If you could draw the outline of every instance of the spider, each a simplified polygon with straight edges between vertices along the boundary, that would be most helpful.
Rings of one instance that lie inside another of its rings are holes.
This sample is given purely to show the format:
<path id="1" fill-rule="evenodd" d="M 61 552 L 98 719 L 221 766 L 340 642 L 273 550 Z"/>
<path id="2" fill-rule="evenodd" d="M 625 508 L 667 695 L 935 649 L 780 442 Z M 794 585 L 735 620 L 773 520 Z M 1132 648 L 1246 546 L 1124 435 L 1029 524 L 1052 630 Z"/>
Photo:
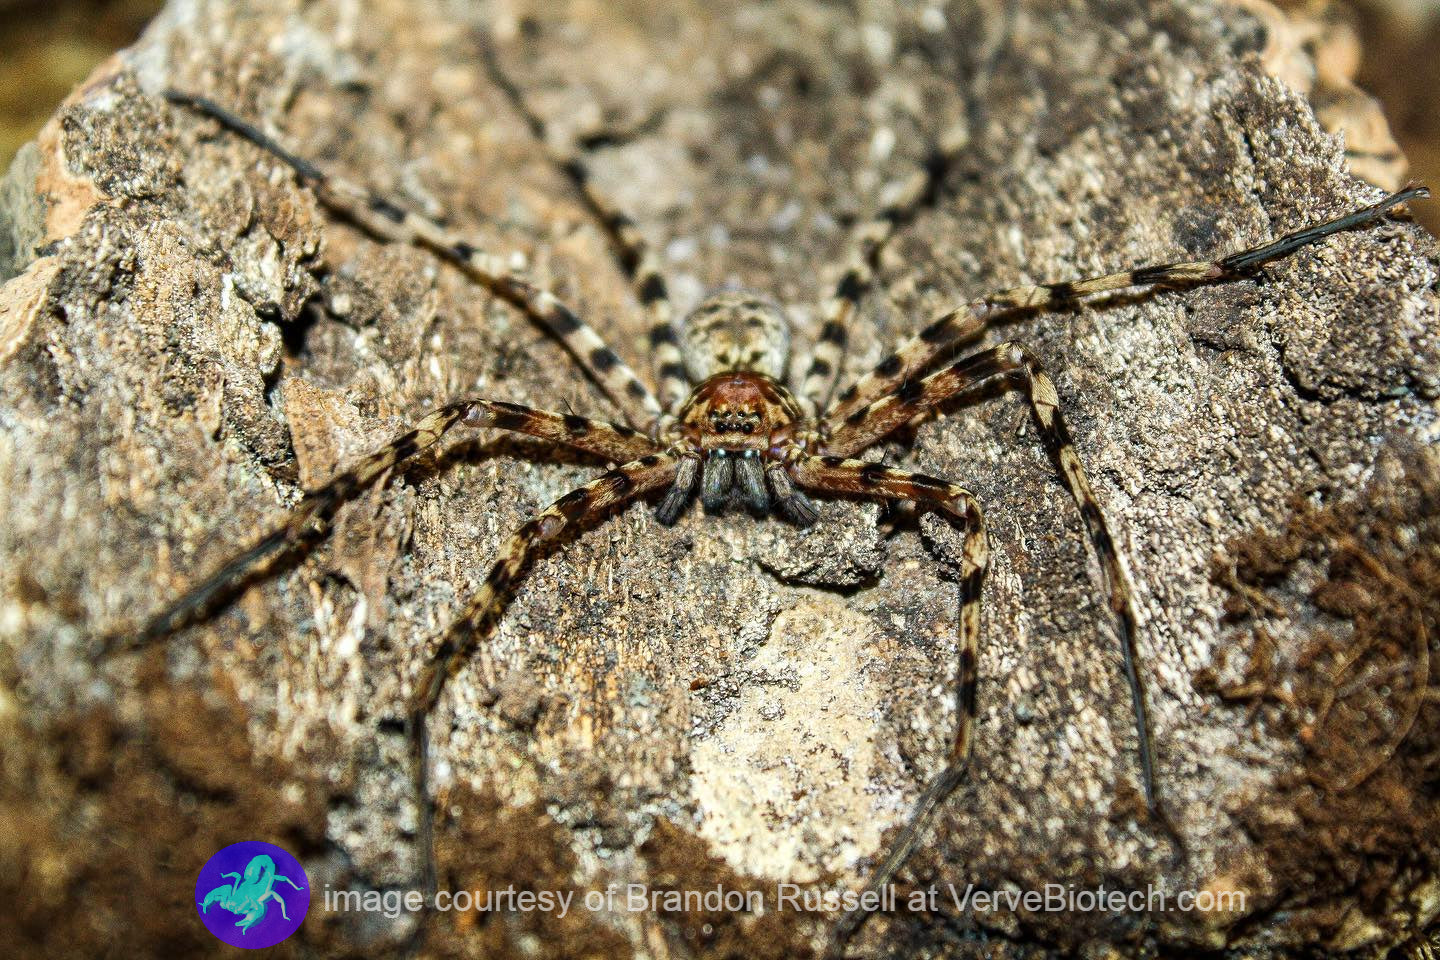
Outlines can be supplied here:
<path id="1" fill-rule="evenodd" d="M 1044 445 L 1081 516 L 1115 625 L 1137 733 L 1136 758 L 1146 807 L 1162 821 L 1144 684 L 1137 670 L 1137 629 L 1130 575 L 1072 443 L 1054 384 L 1026 344 L 1013 340 L 954 360 L 957 345 L 975 339 L 1003 314 L 1056 310 L 1100 292 L 1224 282 L 1250 276 L 1269 262 L 1332 234 L 1378 222 L 1399 205 L 1429 195 L 1414 184 L 1364 208 L 1240 252 L 1208 259 L 1155 264 L 1088 278 L 1005 289 L 957 306 L 934 319 L 856 382 L 833 394 L 851 323 L 874 278 L 878 253 L 936 189 L 950 157 L 943 149 L 908 185 L 902 196 L 856 228 L 855 249 L 823 311 L 823 324 L 807 370 L 793 391 L 784 382 L 790 356 L 790 329 L 778 305 L 763 296 L 733 292 L 713 294 L 677 324 L 658 261 L 633 224 L 594 187 L 583 158 L 549 147 L 545 128 L 511 86 L 506 92 L 606 230 L 649 318 L 657 388 L 653 392 L 572 309 L 506 266 L 504 260 L 382 196 L 322 170 L 208 97 L 167 90 L 168 101 L 211 120 L 277 158 L 328 207 L 385 240 L 418 244 L 451 263 L 554 335 L 626 416 L 624 424 L 535 409 L 500 400 L 468 398 L 444 404 L 307 496 L 285 522 L 174 601 L 130 638 L 113 638 L 112 649 L 158 641 L 215 613 L 299 549 L 316 541 L 344 503 L 459 428 L 495 428 L 523 433 L 599 456 L 615 466 L 542 510 L 504 541 L 482 587 L 443 633 L 415 682 L 407 713 L 426 890 L 435 890 L 432 801 L 429 795 L 427 722 L 449 679 L 496 627 L 508 596 L 540 549 L 639 498 L 652 497 L 659 522 L 672 525 L 696 497 L 714 514 L 736 503 L 758 515 L 774 514 L 803 529 L 819 520 L 812 493 L 908 501 L 940 511 L 960 529 L 957 718 L 942 771 L 929 783 L 865 885 L 878 891 L 902 868 L 936 812 L 964 779 L 972 749 L 977 697 L 982 585 L 990 550 L 981 507 L 967 489 L 947 480 L 859 459 L 857 455 L 951 400 L 992 382 L 1024 391 Z M 838 955 L 869 914 L 861 907 L 844 915 L 831 932 L 830 953 Z"/>

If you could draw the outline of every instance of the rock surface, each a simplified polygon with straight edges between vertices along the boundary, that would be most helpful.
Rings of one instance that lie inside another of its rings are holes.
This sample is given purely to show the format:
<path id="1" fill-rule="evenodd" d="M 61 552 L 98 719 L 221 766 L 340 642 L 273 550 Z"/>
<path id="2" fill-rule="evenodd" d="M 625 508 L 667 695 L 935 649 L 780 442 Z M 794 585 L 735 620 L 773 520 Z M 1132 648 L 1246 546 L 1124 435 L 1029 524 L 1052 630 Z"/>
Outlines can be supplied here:
<path id="1" fill-rule="evenodd" d="M 888 250 L 845 366 L 851 379 L 947 305 L 999 287 L 1235 250 L 1373 200 L 1304 104 L 1256 67 L 1262 30 L 1242 12 L 1205 3 L 924 5 L 787 3 L 209 3 L 175 0 L 141 40 L 77 90 L 0 186 L 0 699 L 7 941 L 30 955 L 197 955 L 217 948 L 188 912 L 194 875 L 211 852 L 237 839 L 272 839 L 301 856 L 314 889 L 414 888 L 418 866 L 401 712 L 428 645 L 481 579 L 498 542 L 530 513 L 594 475 L 599 464 L 528 440 L 486 434 L 460 440 L 344 509 L 327 541 L 288 570 L 165 646 L 99 662 L 96 637 L 134 625 L 249 543 L 313 485 L 441 401 L 471 393 L 612 418 L 617 413 L 546 335 L 422 249 L 382 243 L 327 210 L 274 159 L 159 99 L 166 86 L 204 93 L 255 120 L 300 153 L 506 252 L 580 309 L 633 367 L 646 371 L 642 314 L 591 220 L 480 58 L 488 36 L 501 70 L 562 139 L 588 138 L 597 178 L 662 250 L 681 307 L 719 285 L 752 287 L 785 302 L 806 345 L 853 220 L 957 131 L 969 144 L 936 199 Z M 991 526 L 976 763 L 902 879 L 942 891 L 935 909 L 876 919 L 853 945 L 864 956 L 1130 956 L 1199 948 L 1252 957 L 1397 945 L 1440 911 L 1440 700 L 1425 691 L 1440 623 L 1440 471 L 1433 448 L 1440 369 L 1435 241 L 1399 221 L 1330 239 L 1237 284 L 1123 297 L 989 333 L 1030 342 L 1056 379 L 1079 449 L 1135 575 L 1164 804 L 1187 842 L 1184 858 L 1142 814 L 1127 693 L 1081 528 L 1017 395 L 992 394 L 885 446 L 886 459 L 964 482 L 984 503 Z M 940 761 L 953 724 L 955 596 L 941 525 L 843 500 L 826 503 L 815 530 L 695 511 L 669 530 L 636 505 L 541 559 L 510 605 L 495 640 L 451 684 L 433 721 L 442 889 L 605 889 L 611 883 L 686 890 L 852 889 Z M 435 956 L 802 956 L 817 947 L 831 913 L 595 910 L 450 914 L 436 918 L 424 949 Z M 1062 883 L 1096 889 L 1243 891 L 1244 907 L 1147 913 L 957 911 L 944 885 L 1011 891 Z M 407 940 L 416 918 L 327 912 L 318 904 L 287 952 L 368 956 Z"/>

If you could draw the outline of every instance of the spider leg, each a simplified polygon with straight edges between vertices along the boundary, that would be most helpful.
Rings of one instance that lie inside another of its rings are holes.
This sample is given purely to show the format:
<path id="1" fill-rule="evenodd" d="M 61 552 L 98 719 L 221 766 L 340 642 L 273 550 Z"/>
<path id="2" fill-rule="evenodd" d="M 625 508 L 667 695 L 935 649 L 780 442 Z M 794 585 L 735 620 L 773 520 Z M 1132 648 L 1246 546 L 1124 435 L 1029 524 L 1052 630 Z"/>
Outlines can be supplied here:
<path id="1" fill-rule="evenodd" d="M 921 380 L 906 380 L 891 394 L 837 422 L 828 419 L 823 427 L 830 427 L 829 440 L 822 443 L 820 453 L 845 456 L 864 449 L 918 415 L 982 383 L 1001 378 L 1020 378 L 1039 426 L 1041 439 L 1060 469 L 1061 478 L 1078 507 L 1105 579 L 1109 607 L 1119 626 L 1122 656 L 1136 722 L 1142 785 L 1149 809 L 1156 810 L 1153 755 L 1144 690 L 1135 669 L 1137 624 L 1130 581 L 1108 525 L 1073 446 L 1073 441 L 1061 413 L 1055 385 L 1025 345 L 1011 341 L 958 361 Z"/>
<path id="2" fill-rule="evenodd" d="M 790 468 L 791 475 L 798 485 L 814 491 L 865 495 L 932 505 L 942 510 L 963 527 L 964 540 L 960 581 L 959 656 L 957 679 L 957 724 L 943 770 L 933 779 L 917 801 L 902 830 L 865 886 L 866 893 L 881 890 L 904 864 L 940 806 L 964 778 L 972 747 L 978 677 L 978 642 L 980 630 L 981 587 L 988 560 L 988 541 L 982 513 L 973 496 L 960 486 L 922 474 L 899 471 L 868 462 L 837 457 L 803 457 Z M 838 957 L 849 939 L 869 916 L 869 911 L 858 908 L 847 913 L 833 929 L 827 956 Z"/>
<path id="3" fill-rule="evenodd" d="M 408 714 L 412 749 L 412 772 L 419 809 L 420 843 L 425 859 L 423 880 L 426 893 L 432 896 L 437 886 L 433 842 L 433 811 L 428 789 L 428 734 L 425 722 L 442 694 L 446 680 L 460 668 L 478 644 L 489 638 L 503 611 L 505 598 L 520 578 L 535 554 L 566 531 L 581 526 L 645 493 L 672 483 L 678 467 L 678 457 L 650 453 L 610 471 L 560 498 L 515 531 L 502 545 L 482 587 L 445 631 L 415 683 Z"/>
<path id="4" fill-rule="evenodd" d="M 1430 196 L 1427 187 L 1411 186 L 1376 203 L 1337 218 L 1287 234 L 1272 242 L 1213 260 L 1187 261 L 1145 266 L 1125 271 L 1073 281 L 1016 287 L 988 295 L 981 302 L 993 307 L 1028 309 L 1052 309 L 1084 296 L 1132 287 L 1234 280 L 1248 275 L 1267 262 L 1290 254 L 1335 233 L 1370 224 L 1384 218 L 1392 208 L 1411 200 Z"/>
<path id="5" fill-rule="evenodd" d="M 831 295 L 823 306 L 821 330 L 813 349 L 811 362 L 801 383 L 799 398 L 811 414 L 819 413 L 829 402 L 849 338 L 849 330 L 864 294 L 873 283 L 880 253 L 899 227 L 912 219 L 921 207 L 932 202 L 940 184 L 964 143 L 949 143 L 936 149 L 923 166 L 915 170 L 892 197 L 888 197 L 875 217 L 858 225 L 852 233 L 850 258 Z"/>
<path id="6" fill-rule="evenodd" d="M 502 258 L 482 250 L 441 225 L 355 183 L 330 174 L 289 151 L 258 128 L 208 98 L 167 89 L 165 98 L 211 119 L 269 153 L 291 168 L 324 204 L 384 240 L 422 245 L 460 268 L 488 290 L 519 309 L 560 341 L 584 372 L 618 405 L 633 426 L 648 427 L 661 415 L 661 407 L 652 392 L 589 325 L 550 291 L 539 288 L 506 267 Z"/>
<path id="7" fill-rule="evenodd" d="M 839 395 L 836 406 L 827 414 L 831 419 L 843 420 L 928 367 L 940 353 L 983 332 L 995 314 L 1010 310 L 1053 310 L 1093 294 L 1130 288 L 1225 282 L 1245 277 L 1266 264 L 1335 233 L 1375 223 L 1398 205 L 1429 196 L 1426 187 L 1410 186 L 1371 205 L 1284 236 L 1276 241 L 1216 259 L 1150 265 L 1078 280 L 1017 287 L 996 292 L 941 315 L 877 365 L 875 369 Z"/>
<path id="8" fill-rule="evenodd" d="M 430 447 L 455 426 L 488 427 L 520 432 L 561 443 L 622 463 L 654 452 L 655 446 L 648 438 L 631 428 L 576 416 L 551 413 L 501 401 L 467 399 L 445 405 L 424 416 L 418 423 L 305 497 L 287 520 L 190 590 L 151 620 L 132 638 L 110 637 L 107 650 L 136 648 L 160 639 L 213 614 L 249 586 L 275 571 L 294 551 L 318 540 L 343 504 L 390 471 Z"/>
<path id="9" fill-rule="evenodd" d="M 621 268 L 630 281 L 650 321 L 648 339 L 652 350 L 660 406 L 667 413 L 674 413 L 689 395 L 691 386 L 684 364 L 671 301 L 658 258 L 631 217 L 595 185 L 591 172 L 579 150 L 558 145 L 544 120 L 530 108 L 519 87 L 502 68 L 492 45 L 482 39 L 482 53 L 491 77 L 526 121 L 536 139 L 545 147 L 553 163 L 572 183 L 588 211 L 606 232 Z"/>

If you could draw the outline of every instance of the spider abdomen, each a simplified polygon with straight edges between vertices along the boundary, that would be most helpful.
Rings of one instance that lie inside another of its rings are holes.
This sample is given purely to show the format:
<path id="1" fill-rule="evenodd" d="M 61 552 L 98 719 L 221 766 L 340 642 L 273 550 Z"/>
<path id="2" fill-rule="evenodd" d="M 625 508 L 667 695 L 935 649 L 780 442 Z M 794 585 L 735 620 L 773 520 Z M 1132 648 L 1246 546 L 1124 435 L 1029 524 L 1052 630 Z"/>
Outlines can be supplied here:
<path id="1" fill-rule="evenodd" d="M 752 294 L 735 292 L 726 292 L 709 297 L 686 318 L 682 337 L 685 363 L 693 382 L 699 383 L 719 373 L 733 371 L 760 373 L 776 381 L 783 379 L 789 355 L 790 333 L 788 321 L 775 303 Z"/>

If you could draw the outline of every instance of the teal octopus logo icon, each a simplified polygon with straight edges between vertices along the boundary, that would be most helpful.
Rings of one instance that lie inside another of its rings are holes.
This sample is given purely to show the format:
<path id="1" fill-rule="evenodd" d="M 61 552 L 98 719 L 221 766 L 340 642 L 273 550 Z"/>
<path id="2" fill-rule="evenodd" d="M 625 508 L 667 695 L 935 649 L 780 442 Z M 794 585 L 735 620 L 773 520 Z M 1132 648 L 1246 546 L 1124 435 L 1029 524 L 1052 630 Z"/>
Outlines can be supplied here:
<path id="1" fill-rule="evenodd" d="M 310 891 L 304 870 L 295 858 L 279 847 L 259 841 L 245 841 L 227 846 L 215 854 L 201 870 L 196 883 L 196 903 L 201 919 L 212 934 L 226 943 L 243 948 L 264 948 L 283 941 L 297 930 L 310 905 Z"/>

